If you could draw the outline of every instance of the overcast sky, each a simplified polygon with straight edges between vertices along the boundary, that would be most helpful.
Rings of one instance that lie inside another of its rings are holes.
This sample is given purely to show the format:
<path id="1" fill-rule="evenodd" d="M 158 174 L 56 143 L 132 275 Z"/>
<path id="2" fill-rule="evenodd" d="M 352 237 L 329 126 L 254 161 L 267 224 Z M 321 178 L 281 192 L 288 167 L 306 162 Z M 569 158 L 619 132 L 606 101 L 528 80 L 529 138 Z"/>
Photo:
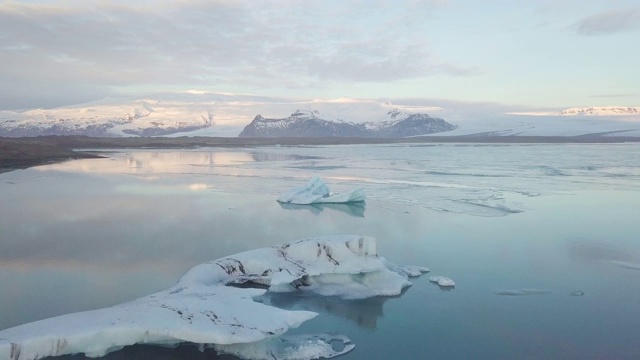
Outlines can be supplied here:
<path id="1" fill-rule="evenodd" d="M 421 99 L 443 99 L 456 102 L 488 102 L 535 108 L 557 108 L 598 105 L 640 106 L 640 5 L 637 0 L 424 0 L 322 0 L 239 1 L 225 0 L 111 1 L 73 0 L 65 1 L 0 1 L 0 109 L 22 109 L 76 104 L 119 94 L 139 94 L 193 90 L 294 98 Z"/>

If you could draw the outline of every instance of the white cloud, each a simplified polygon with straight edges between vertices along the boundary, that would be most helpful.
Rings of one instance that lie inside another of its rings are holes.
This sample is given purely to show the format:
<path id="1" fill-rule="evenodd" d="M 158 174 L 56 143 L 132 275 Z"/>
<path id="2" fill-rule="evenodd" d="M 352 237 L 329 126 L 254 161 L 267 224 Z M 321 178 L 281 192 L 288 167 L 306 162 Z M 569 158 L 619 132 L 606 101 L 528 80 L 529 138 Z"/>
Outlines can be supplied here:
<path id="1" fill-rule="evenodd" d="M 90 91 L 69 91 L 67 102 L 86 99 L 86 94 L 107 94 L 126 87 L 203 87 L 249 91 L 253 89 L 318 87 L 337 86 L 342 82 L 391 82 L 437 74 L 469 75 L 477 72 L 472 66 L 449 64 L 432 54 L 425 25 L 431 12 L 438 8 L 440 1 L 369 2 L 315 1 L 201 1 L 126 2 L 68 2 L 44 4 L 3 3 L 0 9 L 0 94 L 15 94 L 0 101 L 0 108 L 21 107 L 29 102 L 47 105 L 62 101 L 51 92 L 58 86 L 75 84 Z"/>
<path id="2" fill-rule="evenodd" d="M 640 7 L 636 8 L 625 9 L 601 12 L 590 16 L 584 17 L 575 24 L 577 33 L 580 35 L 588 36 L 599 35 L 607 35 L 640 29 Z"/>

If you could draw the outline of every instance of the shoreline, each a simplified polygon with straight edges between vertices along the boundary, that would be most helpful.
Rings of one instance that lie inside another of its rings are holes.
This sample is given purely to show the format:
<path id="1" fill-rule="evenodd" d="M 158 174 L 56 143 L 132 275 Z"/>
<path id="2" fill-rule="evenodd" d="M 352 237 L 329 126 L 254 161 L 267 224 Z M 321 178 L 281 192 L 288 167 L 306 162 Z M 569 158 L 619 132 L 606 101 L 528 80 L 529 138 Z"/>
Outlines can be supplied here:
<path id="1" fill-rule="evenodd" d="M 334 145 L 383 144 L 441 144 L 450 143 L 481 144 L 607 144 L 636 143 L 640 142 L 640 137 L 630 137 L 591 135 L 569 137 L 561 136 L 429 136 L 406 138 L 344 138 L 340 137 L 298 138 L 261 138 L 217 137 L 138 137 L 116 138 L 77 136 L 49 136 L 14 138 L 0 137 L 0 173 L 75 159 L 104 157 L 88 152 L 83 152 L 82 149 L 139 149 L 146 148 L 171 149 L 209 147 L 227 147 L 231 148 L 265 146 L 311 146 Z"/>

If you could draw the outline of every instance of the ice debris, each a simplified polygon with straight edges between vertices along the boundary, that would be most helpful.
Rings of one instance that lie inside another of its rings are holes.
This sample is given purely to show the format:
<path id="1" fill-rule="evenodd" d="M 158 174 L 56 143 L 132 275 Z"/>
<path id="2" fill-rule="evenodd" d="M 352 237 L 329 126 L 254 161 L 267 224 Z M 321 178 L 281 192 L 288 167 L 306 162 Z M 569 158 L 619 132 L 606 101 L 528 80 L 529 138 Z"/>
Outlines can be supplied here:
<path id="1" fill-rule="evenodd" d="M 443 287 L 455 287 L 455 282 L 451 279 L 447 277 L 441 276 L 433 276 L 429 278 L 430 283 L 431 282 L 436 283 L 440 286 Z"/>
<path id="2" fill-rule="evenodd" d="M 82 353 L 90 357 L 98 357 L 133 344 L 151 344 L 171 346 L 186 342 L 199 344 L 249 359 L 310 359 L 334 357 L 352 349 L 353 345 L 344 335 L 307 335 L 300 337 L 280 337 L 288 330 L 316 316 L 315 312 L 286 310 L 263 304 L 252 300 L 268 291 L 263 289 L 234 287 L 227 285 L 251 282 L 268 286 L 270 292 L 308 291 L 322 295 L 353 299 L 399 295 L 403 288 L 411 285 L 407 278 L 425 272 L 426 268 L 401 266 L 395 265 L 378 256 L 376 238 L 348 235 L 339 235 L 314 238 L 248 251 L 196 266 L 187 272 L 173 287 L 133 301 L 107 308 L 69 314 L 25 324 L 0 331 L 0 359 L 38 359 L 43 357 Z M 334 348 L 335 343 L 343 343 L 341 348 Z"/>
<path id="3" fill-rule="evenodd" d="M 332 194 L 324 181 L 318 177 L 314 177 L 304 186 L 295 187 L 284 193 L 277 199 L 277 202 L 303 205 L 325 203 L 344 203 L 361 202 L 365 201 L 365 191 L 361 188 L 344 193 Z"/>
<path id="4" fill-rule="evenodd" d="M 494 291 L 495 296 L 496 295 L 507 296 L 523 296 L 538 295 L 542 295 L 547 294 L 551 292 L 550 290 L 540 289 L 533 289 L 525 288 L 523 289 L 514 289 Z"/>

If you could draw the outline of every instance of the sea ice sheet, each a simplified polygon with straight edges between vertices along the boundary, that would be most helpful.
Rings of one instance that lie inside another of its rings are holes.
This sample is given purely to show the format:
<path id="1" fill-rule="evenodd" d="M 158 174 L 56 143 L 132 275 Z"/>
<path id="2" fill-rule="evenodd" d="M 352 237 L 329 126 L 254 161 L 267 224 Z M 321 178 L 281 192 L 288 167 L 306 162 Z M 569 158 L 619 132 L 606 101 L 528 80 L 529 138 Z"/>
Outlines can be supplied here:
<path id="1" fill-rule="evenodd" d="M 343 335 L 307 335 L 299 339 L 279 337 L 288 330 L 316 316 L 316 312 L 284 310 L 253 301 L 268 290 L 235 287 L 226 285 L 251 282 L 269 286 L 269 291 L 285 292 L 296 291 L 310 291 L 318 294 L 358 299 L 382 295 L 387 296 L 399 295 L 403 288 L 411 285 L 407 276 L 416 276 L 429 270 L 419 267 L 394 265 L 378 255 L 375 238 L 350 235 L 341 235 L 314 238 L 248 251 L 196 266 L 187 272 L 172 288 L 129 302 L 107 308 L 65 315 L 26 324 L 0 331 L 0 359 L 36 359 L 67 354 L 83 353 L 91 357 L 97 357 L 133 344 L 175 345 L 186 341 L 215 347 L 218 351 L 237 354 L 248 359 L 274 358 L 268 354 L 277 354 L 276 359 L 288 359 L 290 353 L 298 359 L 329 358 L 353 349 L 353 344 Z M 344 344 L 342 349 L 333 349 L 330 345 L 338 342 Z"/>
<path id="2" fill-rule="evenodd" d="M 306 185 L 292 188 L 292 189 L 282 194 L 277 200 L 277 202 L 303 205 L 325 203 L 344 203 L 361 202 L 365 200 L 365 191 L 361 188 L 344 193 L 332 194 L 324 181 L 318 177 L 313 177 Z"/>

